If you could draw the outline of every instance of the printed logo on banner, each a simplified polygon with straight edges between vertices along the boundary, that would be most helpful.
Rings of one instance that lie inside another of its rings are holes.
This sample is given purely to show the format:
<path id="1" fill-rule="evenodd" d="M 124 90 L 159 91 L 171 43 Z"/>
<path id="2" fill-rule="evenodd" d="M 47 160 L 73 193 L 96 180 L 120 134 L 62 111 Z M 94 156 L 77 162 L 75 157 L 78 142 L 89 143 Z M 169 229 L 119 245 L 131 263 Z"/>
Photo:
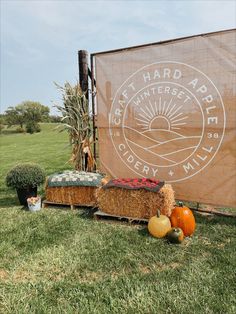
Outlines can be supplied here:
<path id="1" fill-rule="evenodd" d="M 213 82 L 204 73 L 192 66 L 183 63 L 167 61 L 148 65 L 133 73 L 122 85 L 115 94 L 110 113 L 109 121 L 110 135 L 116 152 L 128 168 L 134 173 L 141 176 L 161 178 L 168 182 L 178 182 L 196 175 L 210 164 L 219 149 L 223 139 L 225 126 L 225 111 L 221 96 Z"/>

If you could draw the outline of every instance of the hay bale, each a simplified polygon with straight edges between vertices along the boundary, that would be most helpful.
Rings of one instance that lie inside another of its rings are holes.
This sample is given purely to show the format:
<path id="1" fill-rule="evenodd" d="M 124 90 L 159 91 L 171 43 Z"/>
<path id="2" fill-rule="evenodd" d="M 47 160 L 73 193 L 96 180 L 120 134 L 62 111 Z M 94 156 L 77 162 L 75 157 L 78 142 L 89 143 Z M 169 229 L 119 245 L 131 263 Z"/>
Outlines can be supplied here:
<path id="1" fill-rule="evenodd" d="M 96 192 L 97 188 L 95 187 L 70 186 L 64 187 L 65 186 L 57 187 L 49 187 L 47 186 L 45 191 L 46 197 L 46 201 L 51 202 L 56 204 L 73 205 L 96 206 Z"/>
<path id="2" fill-rule="evenodd" d="M 46 199 L 47 202 L 58 203 L 56 204 L 75 205 L 96 206 L 96 191 L 98 187 L 101 183 L 102 175 L 97 173 L 84 172 L 74 171 L 63 171 L 65 172 L 53 174 L 47 178 L 45 189 Z"/>
<path id="3" fill-rule="evenodd" d="M 131 190 L 122 188 L 114 187 L 105 189 L 101 187 L 96 191 L 97 197 L 97 202 L 98 206 L 103 212 L 114 215 L 128 217 L 140 218 L 144 218 L 148 219 L 153 216 L 157 213 L 157 209 L 159 209 L 161 213 L 165 215 L 170 216 L 175 203 L 174 192 L 171 185 L 166 184 L 157 192 L 153 192 L 142 189 L 136 190 Z"/>

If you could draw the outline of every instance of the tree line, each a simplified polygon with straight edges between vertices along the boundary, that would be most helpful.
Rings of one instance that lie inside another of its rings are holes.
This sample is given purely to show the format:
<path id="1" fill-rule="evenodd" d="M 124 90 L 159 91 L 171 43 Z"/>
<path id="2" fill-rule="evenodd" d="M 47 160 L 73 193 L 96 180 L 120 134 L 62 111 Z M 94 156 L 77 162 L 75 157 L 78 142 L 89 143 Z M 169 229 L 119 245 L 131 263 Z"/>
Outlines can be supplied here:
<path id="1" fill-rule="evenodd" d="M 17 126 L 16 131 L 19 132 L 24 132 L 31 133 L 40 132 L 41 130 L 39 122 L 48 122 L 57 123 L 61 121 L 61 117 L 49 114 L 50 110 L 48 106 L 43 105 L 38 102 L 30 101 L 25 101 L 14 107 L 10 106 L 3 114 L 0 115 L 0 132 L 4 128 L 4 124 L 8 126 L 6 127 Z"/>

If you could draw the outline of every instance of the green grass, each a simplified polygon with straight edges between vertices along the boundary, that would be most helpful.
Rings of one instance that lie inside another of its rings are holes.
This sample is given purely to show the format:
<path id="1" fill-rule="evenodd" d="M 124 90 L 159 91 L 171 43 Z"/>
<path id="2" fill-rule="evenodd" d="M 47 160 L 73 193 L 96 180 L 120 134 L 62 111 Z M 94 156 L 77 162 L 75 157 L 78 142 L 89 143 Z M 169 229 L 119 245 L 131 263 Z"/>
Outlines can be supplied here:
<path id="1" fill-rule="evenodd" d="M 59 134 L 52 130 L 52 125 L 43 125 L 43 132 L 34 135 L 12 134 L 0 136 L 1 155 L 0 210 L 1 217 L 0 234 L 0 313 L 111 313 L 180 313 L 236 313 L 236 277 L 236 235 L 235 220 L 230 218 L 196 215 L 197 228 L 193 238 L 186 238 L 181 245 L 169 245 L 165 240 L 152 238 L 148 233 L 145 225 L 132 225 L 125 223 L 111 223 L 104 220 L 96 221 L 92 219 L 92 212 L 85 209 L 73 211 L 63 208 L 48 208 L 36 213 L 31 213 L 18 206 L 15 194 L 4 186 L 4 177 L 9 168 L 17 162 L 26 161 L 34 161 L 45 167 L 48 174 L 68 168 L 67 161 L 70 155 L 70 149 L 66 148 L 67 136 L 64 132 Z"/>

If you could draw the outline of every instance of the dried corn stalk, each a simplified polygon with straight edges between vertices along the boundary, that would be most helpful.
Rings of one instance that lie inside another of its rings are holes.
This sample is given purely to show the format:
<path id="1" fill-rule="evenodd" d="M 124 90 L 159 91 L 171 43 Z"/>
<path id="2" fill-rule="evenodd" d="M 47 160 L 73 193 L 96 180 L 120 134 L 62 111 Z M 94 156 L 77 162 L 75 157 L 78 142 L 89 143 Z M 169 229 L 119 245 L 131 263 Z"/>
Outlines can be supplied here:
<path id="1" fill-rule="evenodd" d="M 58 127 L 62 127 L 61 131 L 66 130 L 69 134 L 69 140 L 72 147 L 72 154 L 70 160 L 73 163 L 76 170 L 90 171 L 94 170 L 95 166 L 95 161 L 94 157 L 92 153 L 91 145 L 93 144 L 91 139 L 92 137 L 92 117 L 89 112 L 88 102 L 85 95 L 78 84 L 72 87 L 67 81 L 63 87 L 62 87 L 55 83 L 57 87 L 61 90 L 63 97 L 63 106 L 55 105 L 55 107 L 61 112 L 62 116 L 61 120 L 62 124 Z"/>

